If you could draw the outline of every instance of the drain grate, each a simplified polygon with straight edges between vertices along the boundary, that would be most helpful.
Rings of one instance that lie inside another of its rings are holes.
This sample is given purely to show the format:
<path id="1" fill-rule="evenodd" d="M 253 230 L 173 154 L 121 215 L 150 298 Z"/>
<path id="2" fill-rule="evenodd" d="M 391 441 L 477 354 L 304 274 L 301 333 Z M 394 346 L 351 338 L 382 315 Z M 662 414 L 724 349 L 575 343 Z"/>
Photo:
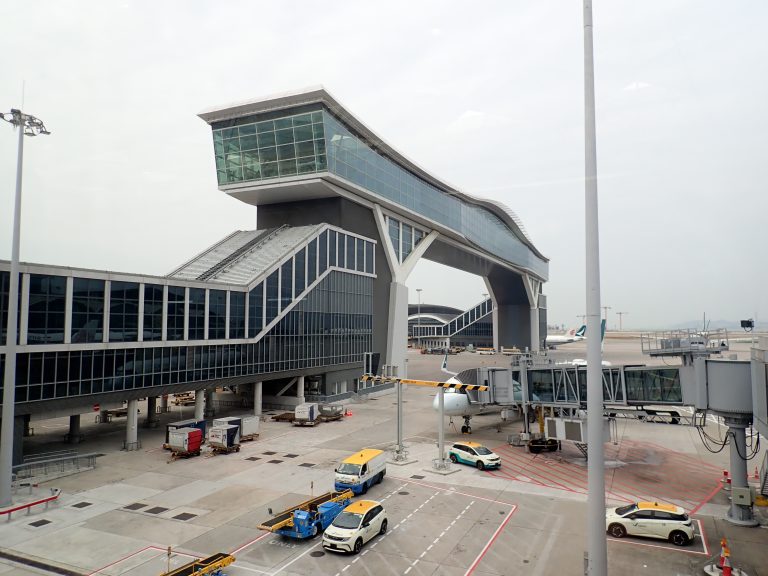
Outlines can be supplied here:
<path id="1" fill-rule="evenodd" d="M 52 522 L 46 519 L 42 519 L 37 521 L 29 523 L 30 526 L 36 527 L 40 527 L 48 524 Z"/>
<path id="2" fill-rule="evenodd" d="M 315 551 L 310 553 L 310 556 L 315 557 L 321 557 L 325 555 L 325 552 L 321 551 Z"/>
<path id="3" fill-rule="evenodd" d="M 397 495 L 403 495 L 403 496 L 411 494 L 409 492 L 405 491 L 401 491 L 397 493 L 399 494 Z"/>
<path id="4" fill-rule="evenodd" d="M 249 457 L 244 460 L 252 461 L 256 461 L 261 459 L 262 458 L 258 457 L 252 456 L 254 457 Z"/>
<path id="5" fill-rule="evenodd" d="M 191 519 L 197 516 L 196 514 L 186 513 L 181 513 L 181 514 L 174 516 L 173 519 L 181 520 L 182 521 L 186 521 Z"/>
<path id="6" fill-rule="evenodd" d="M 72 505 L 72 507 L 79 508 L 81 509 L 92 505 L 92 503 L 84 501 Z"/>
<path id="7" fill-rule="evenodd" d="M 262 453 L 265 455 L 273 455 L 277 454 L 277 452 L 271 451 L 267 451 Z"/>
<path id="8" fill-rule="evenodd" d="M 168 508 L 158 506 L 149 509 L 145 511 L 146 513 L 153 514 L 159 514 L 168 510 Z"/>
<path id="9" fill-rule="evenodd" d="M 299 456 L 298 454 L 285 454 L 284 457 L 287 458 L 295 458 Z"/>
<path id="10" fill-rule="evenodd" d="M 411 478 L 414 479 L 423 479 L 426 477 L 422 475 L 412 475 Z"/>
<path id="11" fill-rule="evenodd" d="M 283 462 L 282 461 L 282 460 L 275 459 L 273 460 L 269 460 L 268 463 L 278 464 Z"/>
<path id="12" fill-rule="evenodd" d="M 304 467 L 308 467 L 306 468 L 313 467 L 316 465 L 314 463 L 302 463 L 298 466 Z"/>
<path id="13" fill-rule="evenodd" d="M 134 510 L 138 510 L 147 506 L 146 504 L 138 503 L 134 503 L 124 507 L 124 509 L 136 511 Z"/>

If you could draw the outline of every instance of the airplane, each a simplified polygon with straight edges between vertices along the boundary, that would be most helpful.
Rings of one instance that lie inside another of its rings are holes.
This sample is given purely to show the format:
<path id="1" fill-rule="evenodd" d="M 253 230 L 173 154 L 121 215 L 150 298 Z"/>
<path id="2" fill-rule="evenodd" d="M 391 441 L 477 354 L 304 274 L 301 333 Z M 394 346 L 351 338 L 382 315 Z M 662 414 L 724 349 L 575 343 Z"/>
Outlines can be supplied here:
<path id="1" fill-rule="evenodd" d="M 578 341 L 582 341 L 587 339 L 586 332 L 587 328 L 586 325 L 582 325 L 578 330 L 571 330 L 564 335 L 547 335 L 545 342 L 545 347 L 552 347 L 553 344 L 566 344 Z M 606 321 L 604 318 L 601 322 L 601 343 L 604 339 L 606 330 Z"/>
<path id="2" fill-rule="evenodd" d="M 565 344 L 583 340 L 586 339 L 585 332 L 586 334 L 586 325 L 582 325 L 578 330 L 572 329 L 564 334 L 547 334 L 545 341 L 545 345 L 549 346 L 553 344 Z"/>
<path id="3" fill-rule="evenodd" d="M 500 413 L 505 407 L 495 404 L 490 404 L 470 401 L 468 391 L 444 388 L 443 413 L 451 418 L 457 416 L 464 418 L 464 424 L 461 428 L 462 433 L 471 434 L 471 427 L 470 422 L 473 415 Z M 441 365 L 441 371 L 452 376 L 445 382 L 450 383 L 470 383 L 477 369 L 471 369 L 458 373 L 449 371 L 447 367 L 447 354 Z M 522 386 L 519 382 L 513 380 L 513 396 L 515 401 L 522 402 L 523 395 Z M 433 409 L 439 413 L 439 395 L 436 395 L 433 404 Z"/>

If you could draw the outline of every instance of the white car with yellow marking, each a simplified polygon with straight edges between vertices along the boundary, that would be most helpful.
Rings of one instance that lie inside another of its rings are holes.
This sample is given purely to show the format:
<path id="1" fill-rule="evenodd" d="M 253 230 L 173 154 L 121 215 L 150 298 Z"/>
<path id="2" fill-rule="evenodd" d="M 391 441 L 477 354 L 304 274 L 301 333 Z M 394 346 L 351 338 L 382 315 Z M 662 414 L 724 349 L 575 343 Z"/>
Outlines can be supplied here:
<path id="1" fill-rule="evenodd" d="M 380 502 L 369 500 L 359 500 L 347 506 L 334 520 L 324 533 L 322 543 L 324 548 L 331 551 L 359 553 L 364 544 L 377 535 L 386 533 L 388 522 L 386 513 Z"/>

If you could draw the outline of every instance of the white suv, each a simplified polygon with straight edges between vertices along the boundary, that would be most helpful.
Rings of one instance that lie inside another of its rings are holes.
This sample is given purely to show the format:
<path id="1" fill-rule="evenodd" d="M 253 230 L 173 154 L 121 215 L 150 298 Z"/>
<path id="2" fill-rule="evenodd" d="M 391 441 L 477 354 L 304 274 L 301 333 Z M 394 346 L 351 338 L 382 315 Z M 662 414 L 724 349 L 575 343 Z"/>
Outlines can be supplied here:
<path id="1" fill-rule="evenodd" d="M 621 538 L 627 535 L 665 539 L 678 546 L 684 546 L 691 542 L 694 537 L 694 531 L 691 520 L 682 508 L 678 506 L 651 502 L 640 502 L 607 510 L 606 515 L 606 529 L 609 535 L 615 538 Z"/>
<path id="2" fill-rule="evenodd" d="M 383 507 L 379 502 L 370 500 L 359 500 L 347 506 L 334 520 L 324 533 L 322 543 L 324 548 L 333 551 L 358 553 L 364 544 L 378 534 L 384 534 L 387 529 L 387 516 Z"/>

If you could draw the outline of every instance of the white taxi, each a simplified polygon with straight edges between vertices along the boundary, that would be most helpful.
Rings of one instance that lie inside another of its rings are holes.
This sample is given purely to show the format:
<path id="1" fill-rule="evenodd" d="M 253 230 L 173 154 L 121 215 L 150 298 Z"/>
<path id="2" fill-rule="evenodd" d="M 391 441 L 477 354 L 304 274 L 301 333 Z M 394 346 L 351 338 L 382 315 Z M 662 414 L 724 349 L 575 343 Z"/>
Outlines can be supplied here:
<path id="1" fill-rule="evenodd" d="M 606 530 L 613 538 L 621 538 L 628 535 L 665 539 L 678 546 L 685 546 L 694 539 L 694 530 L 690 519 L 682 507 L 654 502 L 639 502 L 607 510 L 606 515 Z"/>
<path id="2" fill-rule="evenodd" d="M 386 513 L 380 502 L 369 500 L 359 500 L 347 506 L 334 520 L 324 533 L 322 543 L 324 548 L 331 551 L 359 553 L 364 544 L 378 534 L 386 533 L 388 521 Z"/>

